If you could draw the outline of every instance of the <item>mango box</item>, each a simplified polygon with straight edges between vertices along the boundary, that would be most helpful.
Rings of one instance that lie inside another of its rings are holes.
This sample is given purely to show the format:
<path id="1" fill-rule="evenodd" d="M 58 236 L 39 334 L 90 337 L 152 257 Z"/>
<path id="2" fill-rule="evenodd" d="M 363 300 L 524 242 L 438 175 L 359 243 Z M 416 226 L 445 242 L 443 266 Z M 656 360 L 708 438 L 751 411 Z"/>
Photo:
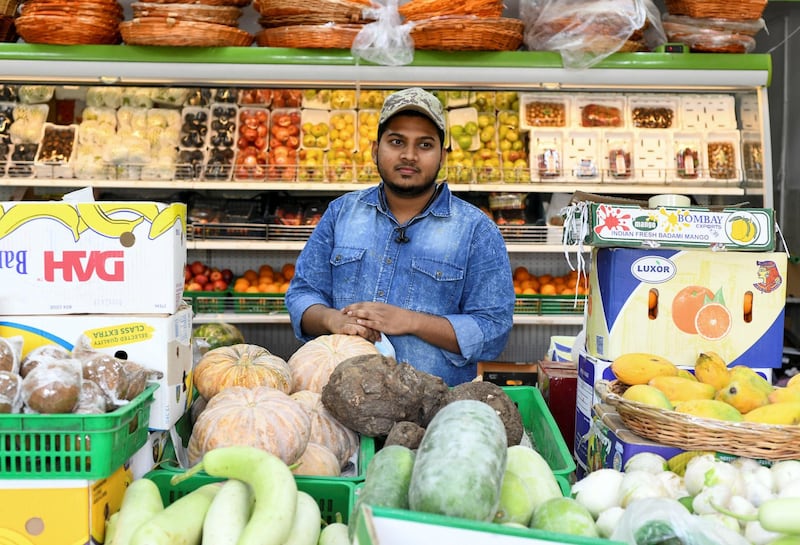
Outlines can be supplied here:
<path id="1" fill-rule="evenodd" d="M 168 204 L 152 202 L 55 202 L 3 202 L 0 217 L 0 314 L 35 314 L 114 313 L 121 314 L 174 313 L 182 301 L 186 247 L 186 205 L 179 203 Z"/>
<path id="2" fill-rule="evenodd" d="M 716 351 L 730 366 L 739 365 L 760 368 L 776 368 L 782 365 L 787 257 L 785 253 L 721 252 L 669 249 L 594 248 L 592 252 L 590 283 L 585 322 L 587 353 L 610 361 L 625 353 L 646 352 L 661 356 L 680 366 L 693 367 L 698 354 L 704 351 Z"/>
<path id="3" fill-rule="evenodd" d="M 568 241 L 573 244 L 581 242 L 597 247 L 637 247 L 650 246 L 716 249 L 743 251 L 772 251 L 775 247 L 775 225 L 773 209 L 761 208 L 732 208 L 714 209 L 696 206 L 682 207 L 664 206 L 649 208 L 631 204 L 602 203 L 584 202 L 573 206 L 573 212 L 578 218 L 568 231 Z"/>
<path id="4" fill-rule="evenodd" d="M 613 381 L 615 377 L 611 368 L 611 361 L 592 356 L 581 350 L 578 361 L 578 374 L 576 392 L 574 438 L 573 444 L 574 454 L 579 466 L 583 465 L 583 469 L 588 470 L 587 461 L 591 459 L 590 453 L 594 439 L 595 431 L 593 427 L 593 409 L 602 402 L 594 387 L 599 380 Z M 771 382 L 773 374 L 772 368 L 760 368 L 755 371 Z M 643 437 L 640 441 L 646 441 Z"/>
<path id="5" fill-rule="evenodd" d="M 105 523 L 109 516 L 119 510 L 125 491 L 134 478 L 124 465 L 107 478 L 95 481 L 78 479 L 58 480 L 42 480 L 0 479 L 0 495 L 4 507 L 0 512 L 0 542 L 9 545 L 78 545 L 99 544 L 105 542 Z"/>
<path id="6" fill-rule="evenodd" d="M 5 337 L 23 336 L 22 356 L 42 345 L 57 344 L 71 351 L 76 347 L 106 353 L 125 360 L 133 361 L 143 366 L 163 373 L 151 407 L 149 426 L 152 429 L 167 430 L 185 413 L 191 401 L 192 383 L 192 352 L 191 345 L 192 311 L 185 306 L 173 315 L 55 315 L 33 316 L 0 316 L 0 336 Z"/>

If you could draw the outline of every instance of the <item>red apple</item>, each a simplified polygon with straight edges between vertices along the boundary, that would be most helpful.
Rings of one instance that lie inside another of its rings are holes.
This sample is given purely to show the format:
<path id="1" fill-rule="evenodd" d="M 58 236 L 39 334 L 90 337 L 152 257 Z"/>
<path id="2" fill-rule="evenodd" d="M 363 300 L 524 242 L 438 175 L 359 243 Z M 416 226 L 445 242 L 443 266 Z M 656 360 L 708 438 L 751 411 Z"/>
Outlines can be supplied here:
<path id="1" fill-rule="evenodd" d="M 219 280 L 222 280 L 223 277 L 221 271 L 217 269 L 212 269 L 209 275 L 209 279 L 210 281 L 215 282 Z"/>
<path id="2" fill-rule="evenodd" d="M 202 285 L 196 282 L 191 282 L 185 287 L 185 291 L 202 291 L 203 289 Z"/>
<path id="3" fill-rule="evenodd" d="M 206 267 L 205 264 L 200 261 L 193 261 L 190 266 L 192 273 L 196 275 L 199 274 L 203 273 Z"/>
<path id="4" fill-rule="evenodd" d="M 203 285 L 209 283 L 209 279 L 207 275 L 200 273 L 202 274 L 196 274 L 193 279 L 196 283 Z"/>
<path id="5" fill-rule="evenodd" d="M 203 285 L 203 291 L 214 291 L 214 287 L 213 283 L 209 282 L 207 282 L 207 283 Z"/>
<path id="6" fill-rule="evenodd" d="M 230 283 L 233 279 L 234 275 L 231 269 L 226 268 L 221 270 L 222 278 L 228 283 Z"/>
<path id="7" fill-rule="evenodd" d="M 228 286 L 228 283 L 221 279 L 220 279 L 213 282 L 213 291 L 223 291 L 227 290 Z"/>

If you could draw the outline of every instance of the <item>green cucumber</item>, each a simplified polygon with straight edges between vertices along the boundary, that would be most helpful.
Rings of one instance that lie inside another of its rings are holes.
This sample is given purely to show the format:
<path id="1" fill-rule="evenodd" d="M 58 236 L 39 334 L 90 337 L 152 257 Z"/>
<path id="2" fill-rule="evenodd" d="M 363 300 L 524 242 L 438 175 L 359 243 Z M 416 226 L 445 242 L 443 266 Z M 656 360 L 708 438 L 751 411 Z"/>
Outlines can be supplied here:
<path id="1" fill-rule="evenodd" d="M 361 505 L 367 505 L 408 509 L 408 492 L 415 455 L 412 450 L 404 446 L 395 444 L 387 446 L 377 451 L 369 463 L 365 475 L 364 484 L 359 492 L 356 504 L 348 524 L 350 539 L 354 536 L 358 517 L 361 512 Z"/>
<path id="2" fill-rule="evenodd" d="M 492 521 L 498 508 L 507 455 L 507 438 L 503 422 L 492 407 L 481 401 L 464 399 L 452 402 L 441 408 L 429 424 L 418 449 L 409 487 L 409 507 L 413 510 L 483 521 Z"/>

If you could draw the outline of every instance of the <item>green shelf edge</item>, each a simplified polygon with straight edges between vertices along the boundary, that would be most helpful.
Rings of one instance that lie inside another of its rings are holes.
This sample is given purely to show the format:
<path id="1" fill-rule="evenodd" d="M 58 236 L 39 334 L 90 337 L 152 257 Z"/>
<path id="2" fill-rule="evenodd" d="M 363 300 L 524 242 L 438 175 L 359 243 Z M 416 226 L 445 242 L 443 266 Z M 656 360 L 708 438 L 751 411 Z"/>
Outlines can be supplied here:
<path id="1" fill-rule="evenodd" d="M 136 62 L 159 63 L 263 64 L 268 65 L 330 65 L 355 66 L 359 64 L 348 50 L 302 49 L 254 47 L 170 47 L 114 45 L 73 45 L 65 46 L 10 43 L 0 45 L 0 63 L 4 60 L 104 62 L 111 63 Z M 589 69 L 694 70 L 745 70 L 768 71 L 771 79 L 771 56 L 766 54 L 653 53 L 615 53 Z M 555 52 L 528 51 L 466 52 L 417 51 L 410 66 L 484 67 L 491 68 L 563 68 L 560 55 Z M 363 65 L 370 64 L 362 60 Z"/>

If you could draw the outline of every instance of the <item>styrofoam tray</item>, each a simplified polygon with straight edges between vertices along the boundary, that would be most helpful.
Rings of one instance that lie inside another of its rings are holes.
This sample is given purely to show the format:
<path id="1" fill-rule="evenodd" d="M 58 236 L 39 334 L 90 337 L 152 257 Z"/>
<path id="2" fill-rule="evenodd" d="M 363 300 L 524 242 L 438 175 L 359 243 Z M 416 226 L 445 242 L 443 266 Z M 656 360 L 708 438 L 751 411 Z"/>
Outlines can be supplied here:
<path id="1" fill-rule="evenodd" d="M 331 113 L 327 110 L 303 109 L 301 115 L 301 147 L 306 148 L 329 149 L 331 140 L 331 130 L 330 123 Z"/>
<path id="2" fill-rule="evenodd" d="M 357 112 L 351 109 L 349 110 L 341 109 L 343 110 L 332 110 L 330 113 L 329 123 L 330 145 L 330 150 L 346 150 L 350 152 L 354 152 L 358 150 L 357 126 Z"/>
<path id="3" fill-rule="evenodd" d="M 600 149 L 600 130 L 581 129 L 567 131 L 564 141 L 564 169 L 566 178 L 577 181 L 598 181 L 602 172 Z"/>
<path id="4" fill-rule="evenodd" d="M 607 130 L 603 132 L 601 143 L 601 158 L 603 180 L 607 182 L 623 182 L 632 181 L 635 171 L 634 150 L 635 132 L 626 130 Z"/>
<path id="5" fill-rule="evenodd" d="M 671 151 L 671 140 L 667 131 L 635 131 L 633 164 L 634 180 L 640 183 L 662 183 L 666 180 L 668 165 L 668 158 Z"/>
<path id="6" fill-rule="evenodd" d="M 680 102 L 678 97 L 655 94 L 636 94 L 628 96 L 628 124 L 631 128 L 646 130 L 651 129 L 660 130 L 677 128 L 681 126 L 680 115 Z"/>
<path id="7" fill-rule="evenodd" d="M 448 121 L 448 127 L 450 135 L 450 145 L 451 149 L 461 149 L 465 151 L 477 151 L 481 146 L 478 124 L 478 113 L 476 109 L 471 107 L 461 108 L 449 110 Z M 475 132 L 471 136 L 471 143 L 469 147 L 465 149 L 460 143 L 460 137 L 455 134 L 454 127 L 462 127 L 461 135 L 469 136 L 469 131 L 468 126 L 474 126 Z"/>
<path id="8" fill-rule="evenodd" d="M 626 96 L 619 94 L 579 94 L 573 98 L 573 109 L 574 113 L 572 126 L 584 128 L 624 128 L 626 123 Z"/>
<path id="9" fill-rule="evenodd" d="M 741 148 L 740 147 L 741 140 L 739 131 L 721 131 L 705 133 L 705 144 L 703 148 L 708 179 L 713 182 L 739 182 L 742 178 Z"/>
<path id="10" fill-rule="evenodd" d="M 671 151 L 669 155 L 669 162 L 668 179 L 680 182 L 694 182 L 705 181 L 707 177 L 705 160 L 703 133 L 699 131 L 678 131 L 673 134 Z"/>
<path id="11" fill-rule="evenodd" d="M 34 163 L 34 169 L 36 177 L 43 178 L 73 178 L 73 161 L 77 146 L 78 124 L 66 125 L 58 125 L 46 123 L 44 127 L 43 137 L 38 149 Z M 49 157 L 43 157 L 42 154 L 51 150 L 44 147 L 47 143 L 48 137 L 57 133 L 64 133 L 69 139 L 68 149 L 69 153 L 66 160 L 51 161 Z"/>
<path id="12" fill-rule="evenodd" d="M 532 132 L 530 138 L 530 151 L 529 155 L 531 175 L 531 181 L 536 182 L 544 181 L 544 182 L 564 180 L 564 130 L 538 130 Z"/>
<path id="13" fill-rule="evenodd" d="M 569 126 L 572 103 L 572 98 L 567 94 L 529 93 L 522 93 L 520 97 L 520 125 L 523 130 L 527 130 L 543 128 L 564 128 Z"/>

